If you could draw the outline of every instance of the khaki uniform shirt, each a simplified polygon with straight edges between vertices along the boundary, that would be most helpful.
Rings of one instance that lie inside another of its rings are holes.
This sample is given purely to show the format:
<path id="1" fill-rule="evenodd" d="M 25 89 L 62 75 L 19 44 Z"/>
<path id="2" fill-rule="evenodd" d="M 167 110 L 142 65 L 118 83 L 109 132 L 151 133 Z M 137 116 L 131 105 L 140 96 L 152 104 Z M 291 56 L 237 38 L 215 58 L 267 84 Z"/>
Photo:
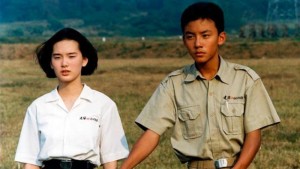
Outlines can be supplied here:
<path id="1" fill-rule="evenodd" d="M 240 153 L 246 133 L 281 122 L 263 84 L 259 76 L 251 69 L 245 66 L 240 65 L 227 62 L 221 58 L 220 68 L 213 80 L 205 80 L 196 68 L 195 64 L 187 66 L 180 70 L 175 71 L 170 74 L 163 80 L 150 99 L 136 120 L 137 124 L 144 129 L 147 128 L 152 130 L 161 135 L 169 128 L 173 128 L 171 142 L 176 154 L 183 163 L 195 158 L 215 160 L 221 158 L 233 157 Z"/>

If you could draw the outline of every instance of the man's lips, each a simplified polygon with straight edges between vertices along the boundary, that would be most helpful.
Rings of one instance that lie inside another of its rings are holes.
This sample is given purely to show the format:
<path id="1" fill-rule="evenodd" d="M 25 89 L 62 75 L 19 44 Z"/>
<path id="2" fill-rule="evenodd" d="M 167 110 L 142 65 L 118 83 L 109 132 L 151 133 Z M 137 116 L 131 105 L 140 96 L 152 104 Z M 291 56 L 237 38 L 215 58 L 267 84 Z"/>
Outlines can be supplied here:
<path id="1" fill-rule="evenodd" d="M 195 55 L 204 55 L 205 53 L 206 52 L 198 51 L 200 52 L 195 52 Z"/>

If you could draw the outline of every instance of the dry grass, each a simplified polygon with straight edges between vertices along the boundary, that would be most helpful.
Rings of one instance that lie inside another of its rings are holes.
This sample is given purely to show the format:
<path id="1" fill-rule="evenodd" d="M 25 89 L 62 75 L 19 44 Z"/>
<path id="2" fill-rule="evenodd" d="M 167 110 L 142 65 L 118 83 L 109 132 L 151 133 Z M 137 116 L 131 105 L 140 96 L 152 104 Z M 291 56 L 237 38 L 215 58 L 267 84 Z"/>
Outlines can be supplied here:
<path id="1" fill-rule="evenodd" d="M 300 168 L 300 127 L 299 123 L 300 119 L 300 92 L 299 88 L 300 80 L 300 58 L 292 59 L 259 59 L 229 60 L 247 65 L 253 68 L 260 74 L 280 116 L 282 121 L 280 125 L 264 130 L 263 135 L 263 144 L 260 151 L 255 159 L 258 168 L 293 169 Z M 94 75 L 84 78 L 84 82 L 93 88 L 103 92 L 112 98 L 117 103 L 130 147 L 140 135 L 141 131 L 133 122 L 154 90 L 165 75 L 174 70 L 192 62 L 188 56 L 183 58 L 141 59 L 100 59 L 100 67 Z M 17 164 L 13 161 L 16 147 L 26 108 L 35 98 L 53 89 L 56 84 L 56 80 L 51 80 L 47 79 L 32 59 L 18 59 L 14 60 L 1 60 L 0 73 L 0 165 L 0 169 L 12 169 L 17 168 Z M 169 139 L 170 131 L 168 131 L 161 139 L 159 147 L 141 164 L 137 168 L 143 169 L 184 168 L 186 167 L 180 164 L 172 150 Z"/>

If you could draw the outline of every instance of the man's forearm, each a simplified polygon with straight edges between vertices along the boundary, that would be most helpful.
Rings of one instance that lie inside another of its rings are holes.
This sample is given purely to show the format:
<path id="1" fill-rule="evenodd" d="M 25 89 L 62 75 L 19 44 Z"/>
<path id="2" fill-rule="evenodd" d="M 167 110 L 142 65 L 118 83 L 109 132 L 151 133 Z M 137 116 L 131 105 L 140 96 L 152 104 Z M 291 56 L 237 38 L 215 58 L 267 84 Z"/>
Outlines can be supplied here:
<path id="1" fill-rule="evenodd" d="M 261 144 L 261 130 L 259 129 L 246 134 L 246 136 L 245 141 L 239 158 L 233 169 L 247 169 L 247 168 L 251 163 L 255 157 L 255 156 L 259 149 Z"/>
<path id="2" fill-rule="evenodd" d="M 133 168 L 146 158 L 147 156 L 151 154 L 158 144 L 160 136 L 156 133 L 150 130 L 146 130 L 134 145 L 128 157 L 123 163 L 120 169 L 131 169 Z"/>

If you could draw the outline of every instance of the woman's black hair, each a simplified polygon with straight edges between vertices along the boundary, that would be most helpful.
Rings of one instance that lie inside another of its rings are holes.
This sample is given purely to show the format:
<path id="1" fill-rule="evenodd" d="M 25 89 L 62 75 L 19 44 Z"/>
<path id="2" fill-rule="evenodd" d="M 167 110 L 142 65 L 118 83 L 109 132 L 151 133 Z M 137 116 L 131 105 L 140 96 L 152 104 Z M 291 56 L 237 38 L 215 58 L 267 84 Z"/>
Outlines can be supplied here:
<path id="1" fill-rule="evenodd" d="M 88 58 L 88 62 L 86 66 L 82 68 L 81 73 L 81 75 L 90 75 L 94 72 L 97 67 L 98 63 L 98 57 L 97 52 L 96 50 L 88 39 L 79 32 L 71 28 L 63 28 L 52 36 L 52 37 L 37 47 L 35 52 L 36 54 L 36 59 L 37 59 L 40 66 L 46 74 L 47 78 L 55 78 L 56 76 L 54 71 L 51 67 L 51 59 L 53 51 L 53 48 L 54 44 L 60 41 L 65 40 L 73 40 L 79 43 L 79 49 L 81 52 L 83 57 L 84 57 Z"/>
<path id="2" fill-rule="evenodd" d="M 184 32 L 185 26 L 190 22 L 199 19 L 210 19 L 210 20 L 214 21 L 215 24 L 218 31 L 218 33 L 220 33 L 224 31 L 224 15 L 222 9 L 217 5 L 211 2 L 198 2 L 191 5 L 185 9 L 181 16 L 181 29 L 183 34 Z"/>

